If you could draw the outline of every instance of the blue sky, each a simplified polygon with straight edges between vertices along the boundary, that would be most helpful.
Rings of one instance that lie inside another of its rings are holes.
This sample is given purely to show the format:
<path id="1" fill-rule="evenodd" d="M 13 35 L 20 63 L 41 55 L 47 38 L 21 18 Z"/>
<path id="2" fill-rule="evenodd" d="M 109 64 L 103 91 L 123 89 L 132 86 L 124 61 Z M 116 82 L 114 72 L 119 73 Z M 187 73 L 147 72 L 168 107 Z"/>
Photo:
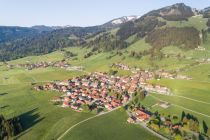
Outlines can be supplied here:
<path id="1" fill-rule="evenodd" d="M 210 6 L 210 0 L 0 0 L 0 25 L 13 26 L 23 26 L 44 25 L 55 26 L 57 25 L 62 26 L 67 25 L 84 26 L 88 26 L 101 24 L 115 18 L 128 15 L 141 15 L 151 10 L 170 5 L 176 3 L 182 2 L 194 8 L 202 9 L 206 7 Z"/>

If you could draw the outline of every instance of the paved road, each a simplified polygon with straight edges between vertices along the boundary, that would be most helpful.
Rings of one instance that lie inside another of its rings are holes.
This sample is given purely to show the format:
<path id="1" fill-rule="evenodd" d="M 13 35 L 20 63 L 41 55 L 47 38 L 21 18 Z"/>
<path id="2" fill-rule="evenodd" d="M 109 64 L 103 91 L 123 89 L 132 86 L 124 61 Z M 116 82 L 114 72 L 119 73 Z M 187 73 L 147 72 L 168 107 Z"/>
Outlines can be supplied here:
<path id="1" fill-rule="evenodd" d="M 161 135 L 149 128 L 147 126 L 145 123 L 138 122 L 135 124 L 138 124 L 142 126 L 143 128 L 151 133 L 155 136 L 161 139 L 162 140 L 169 140 L 169 139 Z M 127 111 L 126 111 L 129 116 L 131 116 L 131 114 Z"/>

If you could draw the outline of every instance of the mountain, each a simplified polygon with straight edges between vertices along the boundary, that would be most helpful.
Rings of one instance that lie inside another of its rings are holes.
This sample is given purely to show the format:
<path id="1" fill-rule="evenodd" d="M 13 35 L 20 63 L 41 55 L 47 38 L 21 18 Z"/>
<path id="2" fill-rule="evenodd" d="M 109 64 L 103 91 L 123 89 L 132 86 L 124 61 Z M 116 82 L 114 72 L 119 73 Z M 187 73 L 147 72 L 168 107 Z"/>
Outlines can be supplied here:
<path id="1" fill-rule="evenodd" d="M 204 8 L 201 12 L 202 13 L 204 18 L 210 18 L 210 7 L 206 7 L 208 8 Z"/>
<path id="2" fill-rule="evenodd" d="M 59 29 L 60 29 L 64 28 L 60 26 L 51 26 L 39 25 L 35 25 L 37 26 L 32 26 L 31 28 L 39 31 L 40 32 L 47 32 Z"/>
<path id="3" fill-rule="evenodd" d="M 129 21 L 133 21 L 139 18 L 141 16 L 122 16 L 124 17 L 117 18 L 110 21 L 102 25 L 103 27 L 108 28 L 113 28 L 121 26 L 120 25 L 125 23 Z"/>
<path id="4" fill-rule="evenodd" d="M 187 6 L 183 3 L 179 3 L 169 6 L 156 10 L 154 10 L 144 15 L 145 16 L 156 16 L 161 17 L 167 20 L 173 21 L 177 21 L 186 20 L 190 17 L 194 16 L 194 13 L 192 8 L 188 6 Z"/>
<path id="5" fill-rule="evenodd" d="M 49 53 L 58 49 L 59 49 L 70 46 L 75 46 L 83 44 L 86 41 L 84 40 L 85 36 L 99 32 L 104 31 L 104 29 L 98 26 L 93 26 L 91 27 L 69 27 L 55 30 L 47 32 L 43 32 L 35 34 L 32 36 L 26 36 L 22 38 L 12 40 L 12 41 L 4 43 L 0 43 L 0 60 L 6 60 L 15 59 L 31 55 L 37 55 Z M 10 53 L 13 52 L 12 54 Z"/>
<path id="6" fill-rule="evenodd" d="M 128 46 L 138 40 L 146 38 L 147 43 L 154 47 L 152 48 L 160 49 L 163 47 L 171 45 L 183 45 L 187 49 L 193 49 L 199 46 L 201 42 L 199 35 L 199 31 L 193 27 L 189 28 L 185 27 L 181 28 L 169 28 L 165 29 L 166 25 L 168 21 L 175 21 L 178 25 L 182 21 L 188 22 L 188 18 L 189 18 L 195 15 L 197 10 L 191 8 L 182 3 L 178 3 L 173 5 L 161 8 L 157 10 L 150 11 L 141 17 L 134 20 L 131 20 L 121 24 L 120 27 L 116 32 L 116 34 L 110 33 L 105 33 L 99 36 L 95 36 L 95 40 L 91 41 L 88 45 L 89 47 L 93 46 L 94 50 L 104 50 L 109 51 L 115 49 L 119 49 L 124 48 Z M 112 20 L 116 23 L 121 23 L 120 20 Z"/>
<path id="7" fill-rule="evenodd" d="M 204 12 L 209 12 L 210 11 L 210 7 L 207 7 L 202 10 Z"/>

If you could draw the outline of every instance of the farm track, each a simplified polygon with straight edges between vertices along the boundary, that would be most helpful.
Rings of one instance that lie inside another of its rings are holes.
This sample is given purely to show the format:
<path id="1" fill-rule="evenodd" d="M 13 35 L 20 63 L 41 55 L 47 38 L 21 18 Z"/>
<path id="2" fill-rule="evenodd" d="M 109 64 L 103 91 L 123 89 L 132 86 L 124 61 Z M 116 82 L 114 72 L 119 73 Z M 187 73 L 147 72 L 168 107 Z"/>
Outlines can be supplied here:
<path id="1" fill-rule="evenodd" d="M 57 140 L 60 140 L 68 133 L 74 128 L 79 125 L 92 119 L 105 115 L 114 111 L 120 108 L 121 106 L 118 107 L 110 111 L 99 114 L 95 116 L 93 116 L 84 120 L 77 123 L 66 130 Z"/>

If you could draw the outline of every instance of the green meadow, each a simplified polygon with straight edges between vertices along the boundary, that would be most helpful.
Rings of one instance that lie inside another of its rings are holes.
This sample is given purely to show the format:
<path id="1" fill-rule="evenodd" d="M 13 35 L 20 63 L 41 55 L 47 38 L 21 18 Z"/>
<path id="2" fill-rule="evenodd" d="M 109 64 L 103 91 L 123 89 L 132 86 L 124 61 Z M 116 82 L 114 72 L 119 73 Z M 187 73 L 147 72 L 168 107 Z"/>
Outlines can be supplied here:
<path id="1" fill-rule="evenodd" d="M 128 124 L 126 121 L 128 117 L 127 113 L 123 110 L 118 110 L 113 112 L 112 112 L 103 116 L 98 117 L 88 121 L 76 127 L 70 131 L 67 135 L 63 137 L 63 140 L 99 140 L 97 139 L 104 140 L 128 140 L 130 139 L 135 140 L 139 139 L 150 140 L 158 140 L 158 138 L 154 136 L 145 130 L 140 126 L 131 124 Z"/>
<path id="2" fill-rule="evenodd" d="M 209 124 L 210 124 L 210 113 L 209 109 L 210 101 L 209 103 L 210 98 L 210 94 L 209 90 L 210 88 L 210 84 L 209 82 L 194 80 L 185 80 L 165 79 L 158 80 L 160 81 L 155 80 L 151 81 L 151 83 L 158 84 L 165 86 L 171 89 L 173 96 L 162 95 L 154 93 L 146 97 L 142 104 L 154 111 L 158 111 L 163 114 L 168 115 L 174 115 L 181 116 L 182 111 L 195 115 L 200 121 L 201 122 L 204 120 Z M 164 101 L 170 103 L 171 105 L 167 108 L 163 108 L 158 105 L 157 105 L 160 101 Z M 201 124 L 202 127 L 202 123 L 199 124 Z"/>

